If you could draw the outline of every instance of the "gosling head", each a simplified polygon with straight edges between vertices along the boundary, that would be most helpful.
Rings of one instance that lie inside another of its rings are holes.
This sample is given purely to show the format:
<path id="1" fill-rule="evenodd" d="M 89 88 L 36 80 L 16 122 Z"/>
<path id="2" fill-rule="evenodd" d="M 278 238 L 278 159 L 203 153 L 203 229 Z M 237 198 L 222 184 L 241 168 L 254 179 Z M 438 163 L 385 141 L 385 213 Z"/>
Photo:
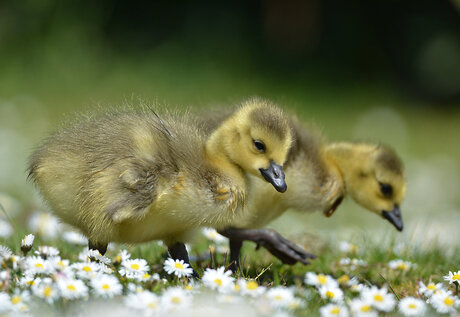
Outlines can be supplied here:
<path id="1" fill-rule="evenodd" d="M 285 177 L 282 167 L 287 157 L 292 141 L 292 135 L 288 119 L 281 109 L 266 101 L 258 99 L 252 99 L 243 103 L 241 107 L 231 116 L 227 120 L 223 122 L 220 128 L 216 130 L 220 135 L 219 141 L 223 147 L 225 154 L 229 161 L 236 165 L 245 172 L 262 178 L 273 185 L 276 190 L 280 192 L 285 192 L 287 188 Z"/>
<path id="2" fill-rule="evenodd" d="M 347 191 L 356 202 L 362 206 L 386 219 L 395 226 L 396 230 L 403 231 L 403 223 L 400 206 L 405 196 L 406 190 L 406 182 L 404 174 L 404 168 L 401 160 L 392 149 L 384 146 L 356 145 L 356 155 L 352 155 L 354 161 L 349 171 L 341 169 L 345 177 L 345 184 Z"/>

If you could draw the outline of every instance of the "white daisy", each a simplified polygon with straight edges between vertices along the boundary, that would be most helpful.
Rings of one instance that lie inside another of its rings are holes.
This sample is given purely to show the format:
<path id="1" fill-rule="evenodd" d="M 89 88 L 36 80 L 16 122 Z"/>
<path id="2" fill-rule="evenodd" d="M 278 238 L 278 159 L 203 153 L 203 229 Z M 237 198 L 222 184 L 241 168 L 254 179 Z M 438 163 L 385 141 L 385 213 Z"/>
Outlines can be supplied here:
<path id="1" fill-rule="evenodd" d="M 43 258 L 35 256 L 31 256 L 26 258 L 24 263 L 26 271 L 26 274 L 48 274 L 53 272 L 53 270 L 52 266 L 48 260 L 44 260 Z"/>
<path id="2" fill-rule="evenodd" d="M 389 293 L 385 287 L 380 289 L 374 286 L 364 290 L 361 294 L 363 300 L 367 302 L 372 304 L 372 306 L 381 311 L 388 312 L 392 311 L 396 304 L 394 297 L 394 295 Z"/>
<path id="3" fill-rule="evenodd" d="M 66 231 L 62 233 L 62 239 L 67 242 L 71 244 L 78 245 L 88 245 L 88 239 L 81 234 L 74 231 Z"/>
<path id="4" fill-rule="evenodd" d="M 19 279 L 18 283 L 20 287 L 25 288 L 31 287 L 36 284 L 36 283 L 41 281 L 41 279 L 39 278 L 35 278 L 35 276 L 31 274 L 25 274 Z"/>
<path id="5" fill-rule="evenodd" d="M 318 292 L 319 290 L 320 296 L 324 299 L 329 300 L 335 303 L 341 303 L 343 300 L 344 296 L 343 292 L 339 287 L 331 285 L 327 285 L 323 286 L 320 286 Z"/>
<path id="6" fill-rule="evenodd" d="M 35 296 L 43 299 L 50 304 L 52 304 L 55 300 L 59 298 L 59 292 L 57 288 L 53 283 L 53 282 L 50 278 L 46 278 L 46 279 L 40 281 L 33 284 L 32 287 L 32 291 Z"/>
<path id="7" fill-rule="evenodd" d="M 90 262 L 93 260 L 106 264 L 110 264 L 112 262 L 111 261 L 108 257 L 101 255 L 99 251 L 97 250 L 91 250 L 86 247 L 79 253 L 78 258 L 81 262 Z"/>
<path id="8" fill-rule="evenodd" d="M 445 276 L 444 275 L 444 280 L 449 282 L 449 284 L 458 283 L 456 284 L 460 285 L 460 271 L 456 272 L 453 272 L 449 271 L 449 274 Z"/>
<path id="9" fill-rule="evenodd" d="M 153 276 L 148 273 L 143 273 L 145 274 L 137 274 L 133 275 L 133 279 L 139 282 L 147 282 L 153 280 Z"/>
<path id="10" fill-rule="evenodd" d="M 445 292 L 443 291 L 439 291 L 431 296 L 428 300 L 429 303 L 435 308 L 437 312 L 442 314 L 445 313 L 454 313 L 456 312 L 456 308 L 460 307 L 460 299 L 452 294 L 450 291 Z"/>
<path id="11" fill-rule="evenodd" d="M 69 260 L 65 259 L 61 259 L 58 255 L 57 257 L 54 257 L 48 260 L 50 264 L 51 264 L 55 272 L 56 271 L 61 272 L 65 272 L 66 274 L 67 275 L 72 273 L 70 271 L 71 267 L 69 264 Z"/>
<path id="12" fill-rule="evenodd" d="M 259 286 L 257 282 L 254 280 L 249 280 L 239 279 L 235 285 L 235 290 L 237 290 L 243 295 L 249 295 L 253 297 L 259 296 L 266 292 L 266 288 L 262 286 Z"/>
<path id="13" fill-rule="evenodd" d="M 0 246 L 0 259 L 4 258 L 8 258 L 12 256 L 13 254 L 13 253 L 8 247 L 1 245 Z"/>
<path id="14" fill-rule="evenodd" d="M 188 307 L 191 303 L 192 298 L 189 292 L 186 291 L 181 288 L 177 287 L 170 287 L 162 294 L 161 299 L 161 304 L 162 308 L 168 311 L 170 310 L 181 309 Z"/>
<path id="15" fill-rule="evenodd" d="M 131 254 L 125 249 L 123 249 L 123 251 L 122 249 L 118 255 L 120 258 L 120 262 L 126 261 L 127 260 L 131 258 Z"/>
<path id="16" fill-rule="evenodd" d="M 299 298 L 294 298 L 288 303 L 287 308 L 290 310 L 295 310 L 303 308 L 307 305 L 306 304 L 304 300 Z"/>
<path id="17" fill-rule="evenodd" d="M 224 243 L 228 241 L 227 238 L 219 234 L 215 229 L 211 228 L 203 228 L 202 231 L 203 235 L 209 240 L 213 241 L 218 244 Z"/>
<path id="18" fill-rule="evenodd" d="M 87 287 L 81 280 L 73 279 L 62 278 L 57 281 L 57 284 L 63 298 L 70 299 L 76 299 L 81 298 L 87 296 L 88 292 L 88 288 Z"/>
<path id="19" fill-rule="evenodd" d="M 13 233 L 13 229 L 11 225 L 7 222 L 1 219 L 0 220 L 0 238 L 4 238 L 5 239 L 9 238 L 12 234 Z"/>
<path id="20" fill-rule="evenodd" d="M 349 304 L 350 304 L 350 308 L 352 312 L 352 315 L 356 317 L 377 317 L 378 315 L 377 311 L 373 310 L 372 304 L 368 302 L 358 298 L 354 298 L 356 299 L 351 300 Z"/>
<path id="21" fill-rule="evenodd" d="M 129 278 L 135 278 L 139 275 L 143 275 L 148 272 L 149 268 L 146 260 L 142 259 L 129 259 L 127 260 L 122 262 L 121 264 L 122 266 L 119 271 L 120 275 L 125 276 Z"/>
<path id="22" fill-rule="evenodd" d="M 220 267 L 216 270 L 207 268 L 203 275 L 202 280 L 203 284 L 208 287 L 214 290 L 218 290 L 220 292 L 225 292 L 230 291 L 233 285 L 233 278 L 231 277 L 232 271 L 225 271 L 225 267 Z"/>
<path id="23" fill-rule="evenodd" d="M 426 310 L 426 305 L 424 301 L 423 300 L 412 297 L 408 297 L 401 299 L 398 306 L 399 312 L 406 316 L 420 316 L 424 314 Z"/>
<path id="24" fill-rule="evenodd" d="M 190 267 L 188 263 L 184 263 L 184 261 L 182 260 L 175 260 L 171 258 L 168 258 L 164 263 L 164 269 L 169 275 L 173 274 L 180 278 L 181 278 L 182 276 L 187 277 L 193 274 L 193 269 Z"/>
<path id="25" fill-rule="evenodd" d="M 269 289 L 266 293 L 266 297 L 269 301 L 270 305 L 274 308 L 288 308 L 294 297 L 292 290 L 280 286 Z"/>
<path id="26" fill-rule="evenodd" d="M 357 253 L 359 249 L 357 245 L 345 241 L 341 241 L 339 244 L 339 250 L 342 252 L 347 253 L 351 253 L 355 254 Z"/>
<path id="27" fill-rule="evenodd" d="M 17 289 L 14 294 L 11 296 L 12 310 L 18 313 L 23 313 L 28 311 L 29 309 L 27 303 L 29 301 L 30 297 L 30 293 L 27 291 L 19 292 Z"/>
<path id="28" fill-rule="evenodd" d="M 305 276 L 304 282 L 309 285 L 316 286 L 316 287 L 327 286 L 331 286 L 338 287 L 338 285 L 337 281 L 330 276 L 331 275 L 318 274 L 311 272 L 307 272 Z"/>
<path id="29" fill-rule="evenodd" d="M 0 314 L 5 314 L 9 313 L 12 309 L 12 305 L 11 300 L 9 295 L 3 292 L 0 292 Z"/>
<path id="30" fill-rule="evenodd" d="M 419 283 L 419 291 L 418 289 L 419 294 L 423 295 L 426 297 L 431 297 L 432 295 L 440 290 L 444 290 L 443 284 L 442 283 L 438 283 L 436 284 L 432 282 L 431 282 L 426 285 L 421 281 Z"/>
<path id="31" fill-rule="evenodd" d="M 118 295 L 121 295 L 123 290 L 122 286 L 117 278 L 111 275 L 104 274 L 100 274 L 95 278 L 90 281 L 91 286 L 96 295 L 105 298 L 111 298 Z"/>
<path id="32" fill-rule="evenodd" d="M 46 239 L 52 239 L 56 238 L 60 230 L 60 226 L 59 221 L 56 217 L 51 214 L 46 212 L 36 211 L 32 215 L 29 219 L 28 226 L 31 231 Z"/>
<path id="33" fill-rule="evenodd" d="M 134 283 L 128 283 L 127 288 L 128 293 L 139 293 L 145 291 L 145 289 L 140 285 L 138 285 Z"/>
<path id="34" fill-rule="evenodd" d="M 35 251 L 35 254 L 40 256 L 45 259 L 52 258 L 50 257 L 55 257 L 59 256 L 59 251 L 57 248 L 50 246 L 39 246 L 38 251 Z"/>
<path id="35" fill-rule="evenodd" d="M 100 266 L 99 263 L 93 262 L 86 262 L 84 263 L 78 262 L 73 264 L 72 263 L 71 267 L 76 273 L 76 275 L 80 278 L 88 280 L 93 279 L 97 274 L 100 270 Z"/>
<path id="36" fill-rule="evenodd" d="M 142 311 L 147 315 L 150 315 L 158 312 L 160 307 L 159 300 L 158 296 L 151 292 L 147 291 L 139 291 L 141 292 L 132 293 L 125 297 L 125 305 L 134 309 Z"/>
<path id="37" fill-rule="evenodd" d="M 21 244 L 21 250 L 25 253 L 29 252 L 32 248 L 35 236 L 32 234 L 28 234 L 22 239 Z"/>
<path id="38" fill-rule="evenodd" d="M 343 305 L 342 304 L 338 304 L 330 303 L 320 308 L 319 310 L 321 317 L 348 317 L 349 315 L 347 308 Z"/>
<path id="39" fill-rule="evenodd" d="M 393 260 L 388 263 L 388 267 L 392 269 L 397 270 L 404 272 L 407 272 L 409 269 L 417 267 L 415 266 L 417 265 L 408 261 L 404 261 L 400 259 L 396 259 L 398 260 Z"/>

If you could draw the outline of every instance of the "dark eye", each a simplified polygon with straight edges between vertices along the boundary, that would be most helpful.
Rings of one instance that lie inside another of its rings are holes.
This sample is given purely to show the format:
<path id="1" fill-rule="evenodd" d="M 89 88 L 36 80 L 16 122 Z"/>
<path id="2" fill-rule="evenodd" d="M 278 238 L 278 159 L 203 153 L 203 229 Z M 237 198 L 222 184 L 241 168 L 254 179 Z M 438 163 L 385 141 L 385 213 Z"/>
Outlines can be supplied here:
<path id="1" fill-rule="evenodd" d="M 393 192 L 393 189 L 391 185 L 383 183 L 380 183 L 380 189 L 382 193 L 384 196 L 388 197 L 392 196 Z"/>
<path id="2" fill-rule="evenodd" d="M 266 150 L 265 144 L 261 141 L 259 140 L 255 140 L 253 141 L 255 149 L 260 152 L 264 153 Z"/>

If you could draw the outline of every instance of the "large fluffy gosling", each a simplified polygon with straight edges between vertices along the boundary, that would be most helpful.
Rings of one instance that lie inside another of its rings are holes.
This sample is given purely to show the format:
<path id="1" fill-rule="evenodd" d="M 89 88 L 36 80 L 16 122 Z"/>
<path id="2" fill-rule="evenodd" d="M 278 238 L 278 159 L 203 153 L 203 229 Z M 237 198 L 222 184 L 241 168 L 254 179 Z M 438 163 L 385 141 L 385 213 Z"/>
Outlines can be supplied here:
<path id="1" fill-rule="evenodd" d="M 231 239 L 231 260 L 237 262 L 242 240 L 251 240 L 263 246 L 286 263 L 294 263 L 299 261 L 307 264 L 312 255 L 304 251 L 275 232 L 266 230 L 252 230 L 264 226 L 290 209 L 302 211 L 322 210 L 327 217 L 331 216 L 340 204 L 345 196 L 349 195 L 354 201 L 368 210 L 389 221 L 397 230 L 402 231 L 403 225 L 400 209 L 406 190 L 406 184 L 403 165 L 400 159 L 392 149 L 386 146 L 366 143 L 351 143 L 347 142 L 326 144 L 318 134 L 302 126 L 293 119 L 294 142 L 285 165 L 285 172 L 291 188 L 283 195 L 270 192 L 265 184 L 255 180 L 246 208 L 247 212 L 237 217 L 230 228 L 218 228 L 223 234 Z"/>
<path id="2" fill-rule="evenodd" d="M 186 114 L 181 116 L 169 114 L 160 117 L 148 109 L 113 111 L 104 115 L 85 118 L 76 123 L 69 125 L 50 137 L 30 157 L 29 174 L 56 215 L 63 221 L 80 229 L 89 238 L 89 247 L 105 254 L 108 242 L 137 243 L 158 239 L 166 243 L 172 256 L 189 261 L 183 243 L 188 239 L 187 234 L 191 229 L 203 226 L 228 227 L 239 213 L 243 212 L 245 201 L 250 190 L 247 179 L 249 175 L 270 183 L 280 192 L 287 190 L 282 167 L 287 157 L 292 140 L 290 127 L 284 114 L 278 107 L 256 100 L 248 100 L 230 116 L 210 135 L 200 125 L 199 121 Z"/>

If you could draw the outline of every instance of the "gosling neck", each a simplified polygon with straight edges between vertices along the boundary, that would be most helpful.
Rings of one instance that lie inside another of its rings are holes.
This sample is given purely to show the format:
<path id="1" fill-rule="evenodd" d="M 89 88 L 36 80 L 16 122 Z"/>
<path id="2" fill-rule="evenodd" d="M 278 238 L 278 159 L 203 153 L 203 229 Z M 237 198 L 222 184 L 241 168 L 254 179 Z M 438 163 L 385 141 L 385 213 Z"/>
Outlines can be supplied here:
<path id="1" fill-rule="evenodd" d="M 228 154 L 228 150 L 230 141 L 229 139 L 232 132 L 222 126 L 221 126 L 212 133 L 205 144 L 205 152 L 207 160 L 211 166 L 233 181 L 233 183 L 243 189 L 246 182 L 246 178 L 240 166 L 231 160 Z"/>

